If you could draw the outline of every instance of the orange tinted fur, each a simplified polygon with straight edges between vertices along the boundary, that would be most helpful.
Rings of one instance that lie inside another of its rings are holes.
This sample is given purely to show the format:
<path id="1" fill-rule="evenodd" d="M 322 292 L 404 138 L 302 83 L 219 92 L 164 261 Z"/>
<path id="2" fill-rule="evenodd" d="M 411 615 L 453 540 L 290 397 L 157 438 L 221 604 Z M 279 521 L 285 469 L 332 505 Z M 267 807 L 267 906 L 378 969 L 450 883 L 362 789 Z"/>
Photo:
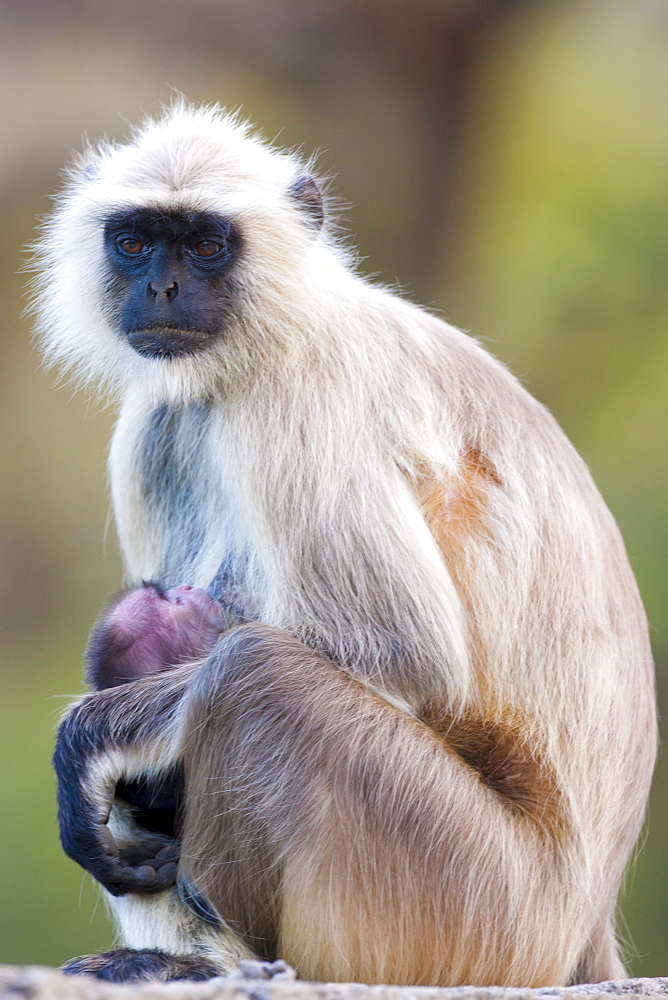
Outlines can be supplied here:
<path id="1" fill-rule="evenodd" d="M 500 479 L 489 462 L 475 449 L 470 449 L 463 455 L 457 475 L 450 485 L 423 478 L 418 481 L 418 495 L 428 525 L 446 559 L 462 544 L 462 538 L 479 528 L 486 507 L 486 497 L 490 484 L 501 486 Z"/>

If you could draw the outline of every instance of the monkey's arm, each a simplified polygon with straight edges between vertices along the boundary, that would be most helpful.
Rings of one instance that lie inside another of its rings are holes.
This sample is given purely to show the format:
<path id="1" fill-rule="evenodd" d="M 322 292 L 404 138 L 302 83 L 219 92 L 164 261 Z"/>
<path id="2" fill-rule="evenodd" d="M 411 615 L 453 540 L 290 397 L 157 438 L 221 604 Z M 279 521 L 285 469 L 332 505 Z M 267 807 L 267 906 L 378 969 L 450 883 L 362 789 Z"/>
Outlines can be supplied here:
<path id="1" fill-rule="evenodd" d="M 130 892 L 157 892 L 174 883 L 173 849 L 154 857 L 164 844 L 148 836 L 126 852 L 117 845 L 108 826 L 111 811 L 119 782 L 139 782 L 140 786 L 158 784 L 178 765 L 173 722 L 184 691 L 197 666 L 186 665 L 165 673 L 86 696 L 69 711 L 60 726 L 53 761 L 58 781 L 58 814 L 61 842 L 66 854 L 85 868 L 115 896 Z"/>

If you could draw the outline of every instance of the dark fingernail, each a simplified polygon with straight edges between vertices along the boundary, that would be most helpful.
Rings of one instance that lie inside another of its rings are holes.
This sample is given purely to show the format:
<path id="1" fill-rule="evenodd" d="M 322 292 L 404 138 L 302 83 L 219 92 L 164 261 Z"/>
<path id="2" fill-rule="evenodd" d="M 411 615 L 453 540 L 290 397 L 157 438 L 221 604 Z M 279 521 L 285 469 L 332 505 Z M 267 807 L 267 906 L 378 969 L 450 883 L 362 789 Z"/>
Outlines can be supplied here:
<path id="1" fill-rule="evenodd" d="M 176 881 L 178 867 L 175 862 L 171 861 L 164 864 L 157 869 L 157 874 L 161 882 L 165 884 L 171 884 Z"/>
<path id="2" fill-rule="evenodd" d="M 144 882 L 155 882 L 157 879 L 157 874 L 154 868 L 148 865 L 142 865 L 133 869 L 135 879 Z"/>

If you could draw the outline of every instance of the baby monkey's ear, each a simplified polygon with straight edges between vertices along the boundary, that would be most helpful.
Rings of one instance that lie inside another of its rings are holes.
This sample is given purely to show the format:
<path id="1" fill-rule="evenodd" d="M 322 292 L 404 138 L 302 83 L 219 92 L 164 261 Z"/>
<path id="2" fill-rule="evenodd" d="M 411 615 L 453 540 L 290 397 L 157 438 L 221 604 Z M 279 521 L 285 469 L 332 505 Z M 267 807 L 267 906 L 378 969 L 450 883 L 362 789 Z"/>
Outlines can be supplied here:
<path id="1" fill-rule="evenodd" d="M 305 174 L 298 177 L 291 185 L 288 193 L 298 207 L 308 218 L 311 224 L 318 230 L 322 227 L 325 217 L 324 198 L 318 182 L 310 175 Z"/>

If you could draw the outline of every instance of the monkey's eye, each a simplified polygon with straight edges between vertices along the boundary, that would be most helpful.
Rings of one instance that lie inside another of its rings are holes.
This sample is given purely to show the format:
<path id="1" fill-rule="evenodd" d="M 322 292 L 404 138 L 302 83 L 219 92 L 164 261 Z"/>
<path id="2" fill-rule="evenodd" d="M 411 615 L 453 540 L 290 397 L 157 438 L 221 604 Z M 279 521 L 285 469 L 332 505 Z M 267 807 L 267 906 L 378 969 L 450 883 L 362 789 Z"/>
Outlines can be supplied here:
<path id="1" fill-rule="evenodd" d="M 221 252 L 224 246 L 220 242 L 205 239 L 200 241 L 193 246 L 191 252 L 197 256 L 203 258 L 210 258 Z"/>
<path id="2" fill-rule="evenodd" d="M 129 256 L 137 256 L 142 254 L 148 249 L 147 245 L 141 240 L 129 237 L 128 237 L 117 240 L 117 246 L 122 253 Z"/>

